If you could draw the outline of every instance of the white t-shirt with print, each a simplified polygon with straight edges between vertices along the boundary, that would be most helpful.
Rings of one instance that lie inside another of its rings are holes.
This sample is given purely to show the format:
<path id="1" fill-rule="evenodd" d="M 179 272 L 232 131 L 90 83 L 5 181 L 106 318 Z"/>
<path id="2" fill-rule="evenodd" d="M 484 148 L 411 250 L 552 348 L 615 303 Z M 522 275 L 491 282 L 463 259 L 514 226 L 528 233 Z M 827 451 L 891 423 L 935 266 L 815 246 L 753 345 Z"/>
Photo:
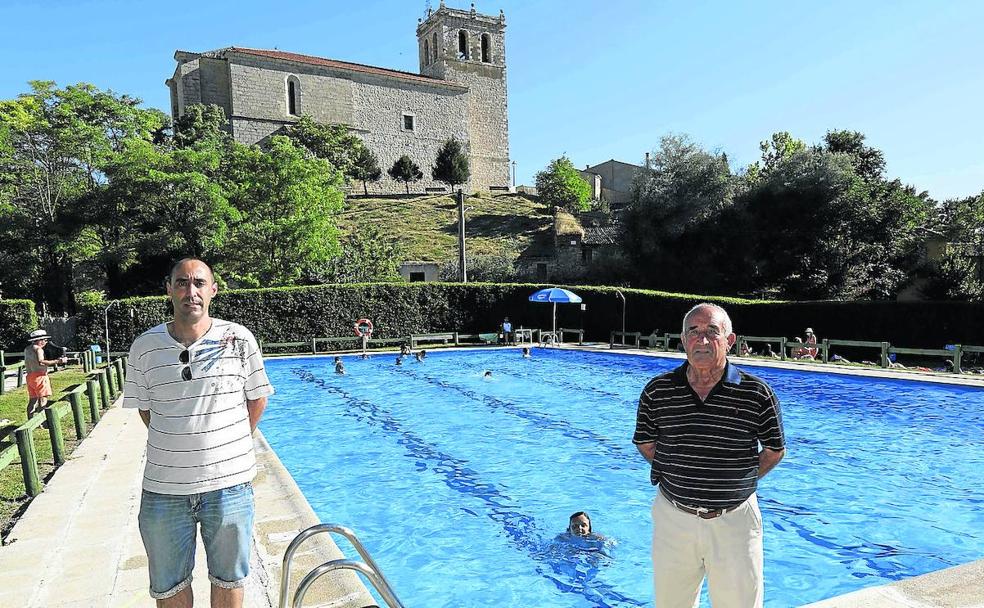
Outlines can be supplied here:
<path id="1" fill-rule="evenodd" d="M 201 338 L 187 348 L 168 333 L 166 324 L 161 324 L 140 335 L 131 346 L 127 367 L 123 406 L 150 411 L 150 419 L 143 489 L 160 494 L 187 495 L 225 488 L 252 480 L 256 472 L 255 456 L 246 402 L 273 394 L 256 340 L 249 330 L 235 323 L 212 318 L 212 326 Z M 182 375 L 187 367 L 192 377 L 186 381 Z M 182 362 L 182 352 L 189 352 L 186 364 Z"/>

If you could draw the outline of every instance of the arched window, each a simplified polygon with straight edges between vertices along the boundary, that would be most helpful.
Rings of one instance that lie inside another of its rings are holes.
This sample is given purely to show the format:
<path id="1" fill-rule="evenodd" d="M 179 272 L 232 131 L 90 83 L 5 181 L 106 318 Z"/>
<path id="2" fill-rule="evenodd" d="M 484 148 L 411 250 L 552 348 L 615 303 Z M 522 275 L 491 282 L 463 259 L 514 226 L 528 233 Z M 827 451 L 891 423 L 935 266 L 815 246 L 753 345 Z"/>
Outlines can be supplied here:
<path id="1" fill-rule="evenodd" d="M 289 115 L 296 116 L 300 116 L 300 87 L 299 82 L 296 76 L 291 75 L 287 79 L 286 85 L 287 103 L 287 110 Z"/>
<path id="2" fill-rule="evenodd" d="M 463 59 L 465 60 L 469 59 L 468 40 L 468 33 L 464 30 L 459 30 L 458 37 L 458 59 Z"/>
<path id="3" fill-rule="evenodd" d="M 424 53 L 424 65 L 431 65 L 431 60 L 429 47 L 429 43 L 427 39 L 424 40 L 424 45 L 423 49 Z"/>
<path id="4" fill-rule="evenodd" d="M 485 33 L 486 34 L 482 34 L 481 41 L 481 59 L 483 63 L 491 63 L 491 38 L 489 34 Z"/>
<path id="5" fill-rule="evenodd" d="M 439 53 L 438 49 L 440 48 L 438 42 L 438 36 L 437 32 L 434 32 L 432 38 L 432 45 L 433 58 L 436 63 L 439 57 Z"/>

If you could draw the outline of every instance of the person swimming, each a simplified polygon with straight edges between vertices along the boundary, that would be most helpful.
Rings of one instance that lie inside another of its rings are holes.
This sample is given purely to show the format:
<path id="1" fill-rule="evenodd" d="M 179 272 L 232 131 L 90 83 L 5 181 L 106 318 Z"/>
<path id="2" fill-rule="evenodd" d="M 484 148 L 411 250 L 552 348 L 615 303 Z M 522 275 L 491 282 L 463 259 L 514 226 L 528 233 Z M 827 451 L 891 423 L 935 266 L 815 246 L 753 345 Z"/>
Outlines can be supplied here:
<path id="1" fill-rule="evenodd" d="M 345 375 L 346 371 L 341 357 L 337 356 L 334 359 L 335 369 L 335 373 L 341 375 Z"/>
<path id="2" fill-rule="evenodd" d="M 395 363 L 396 366 L 402 366 L 403 360 L 403 356 L 399 354 L 396 358 Z"/>
<path id="3" fill-rule="evenodd" d="M 523 347 L 522 352 L 523 359 L 524 358 L 531 358 L 531 354 L 530 349 L 529 347 Z"/>
<path id="4" fill-rule="evenodd" d="M 493 374 L 491 370 L 486 370 L 483 375 L 484 378 L 491 378 Z"/>
<path id="5" fill-rule="evenodd" d="M 567 532 L 575 536 L 586 537 L 590 537 L 592 533 L 590 516 L 585 511 L 579 511 L 569 516 L 569 523 Z"/>
<path id="6" fill-rule="evenodd" d="M 422 349 L 415 354 L 416 361 L 419 362 L 424 362 L 424 361 L 426 357 L 426 350 Z"/>

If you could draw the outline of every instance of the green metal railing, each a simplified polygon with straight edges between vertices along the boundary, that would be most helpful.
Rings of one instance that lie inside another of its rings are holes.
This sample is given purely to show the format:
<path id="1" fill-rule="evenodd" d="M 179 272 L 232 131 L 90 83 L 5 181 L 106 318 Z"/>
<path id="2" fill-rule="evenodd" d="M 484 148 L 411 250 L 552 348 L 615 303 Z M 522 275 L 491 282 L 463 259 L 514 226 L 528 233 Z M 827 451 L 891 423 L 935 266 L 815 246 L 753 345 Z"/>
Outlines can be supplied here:
<path id="1" fill-rule="evenodd" d="M 101 414 L 122 393 L 126 356 L 121 357 L 101 367 L 95 367 L 94 359 L 82 355 L 83 369 L 91 368 L 84 382 L 63 392 L 44 409 L 44 413 L 33 416 L 14 430 L 15 443 L 0 451 L 0 470 L 11 464 L 19 457 L 26 494 L 33 497 L 40 493 L 43 486 L 40 478 L 38 460 L 34 442 L 34 431 L 46 424 L 55 467 L 62 465 L 67 457 L 62 419 L 71 414 L 76 438 L 82 440 L 100 420 Z M 83 391 L 87 396 L 91 424 L 87 423 L 81 397 Z"/>

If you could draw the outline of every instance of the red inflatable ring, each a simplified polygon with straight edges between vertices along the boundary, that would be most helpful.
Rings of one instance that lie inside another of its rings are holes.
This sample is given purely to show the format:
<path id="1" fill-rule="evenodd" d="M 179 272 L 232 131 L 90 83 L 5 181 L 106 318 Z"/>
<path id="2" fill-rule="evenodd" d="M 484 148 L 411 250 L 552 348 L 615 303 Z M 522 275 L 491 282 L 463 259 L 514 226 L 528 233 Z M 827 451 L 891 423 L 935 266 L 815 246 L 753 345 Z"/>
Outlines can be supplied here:
<path id="1" fill-rule="evenodd" d="M 371 320 L 363 318 L 356 321 L 354 325 L 354 330 L 357 337 L 370 336 L 373 332 L 373 324 Z"/>

